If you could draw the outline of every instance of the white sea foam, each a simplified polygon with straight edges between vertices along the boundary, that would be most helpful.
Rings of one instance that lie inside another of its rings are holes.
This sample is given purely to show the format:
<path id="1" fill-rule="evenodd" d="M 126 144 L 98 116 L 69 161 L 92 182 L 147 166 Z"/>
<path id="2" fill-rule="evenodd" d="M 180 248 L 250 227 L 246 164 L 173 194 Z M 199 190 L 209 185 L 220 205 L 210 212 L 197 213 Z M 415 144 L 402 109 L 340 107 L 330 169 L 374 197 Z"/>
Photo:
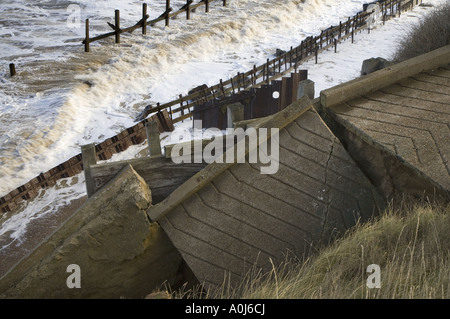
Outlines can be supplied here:
<path id="1" fill-rule="evenodd" d="M 91 45 L 92 53 L 84 54 L 81 42 L 69 40 L 83 37 L 85 26 L 68 30 L 65 23 L 70 13 L 66 10 L 69 3 L 80 5 L 81 22 L 87 17 L 91 20 L 92 36 L 109 31 L 105 21 L 113 22 L 114 9 L 121 9 L 122 25 L 131 25 L 140 19 L 140 1 L 21 1 L 3 1 L 0 5 L 11 16 L 0 19 L 0 58 L 5 66 L 11 62 L 17 63 L 18 77 L 10 78 L 5 67 L 0 72 L 0 196 L 80 152 L 80 145 L 100 141 L 133 124 L 133 120 L 146 104 L 171 100 L 200 84 L 216 84 L 220 78 L 225 79 L 264 62 L 275 53 L 276 48 L 286 49 L 299 44 L 302 39 L 351 16 L 362 9 L 363 0 L 343 0 L 338 3 L 333 0 L 288 1 L 254 0 L 228 1 L 228 7 L 222 8 L 219 3 L 212 4 L 209 15 L 199 11 L 192 14 L 192 21 L 185 21 L 183 17 L 172 20 L 169 29 L 160 24 L 150 29 L 145 37 L 136 30 L 132 35 L 124 34 L 120 45 L 113 45 L 113 38 Z M 358 76 L 362 60 L 374 56 L 390 57 L 406 26 L 415 22 L 431 9 L 418 6 L 413 12 L 387 22 L 386 26 L 373 30 L 370 35 L 357 36 L 354 44 L 347 42 L 339 46 L 337 55 L 332 51 L 320 55 L 317 66 L 311 61 L 301 67 L 308 69 L 310 78 L 316 82 L 316 95 L 322 90 Z M 62 188 L 54 187 L 47 191 L 37 200 L 30 202 L 22 212 L 11 220 L 0 220 L 0 235 L 9 234 L 19 241 L 26 228 L 27 220 L 51 213 L 55 209 L 84 194 L 84 180 L 80 174 L 78 183 Z M 56 62 L 62 68 L 65 62 L 69 63 L 62 77 L 66 81 L 40 86 L 27 80 L 25 76 L 40 76 L 45 80 L 52 79 L 42 66 Z M 177 132 L 183 132 L 182 140 L 196 138 L 190 120 L 177 125 Z M 132 158 L 145 148 L 145 144 L 131 147 L 128 151 L 114 156 L 112 160 Z M 165 1 L 149 4 L 149 15 L 154 18 L 164 11 Z M 33 15 L 28 25 L 15 25 L 17 16 Z M 161 135 L 163 145 L 173 143 L 176 138 L 166 133 Z M 172 7 L 179 8 L 185 1 L 172 1 Z M 434 0 L 435 4 L 445 3 L 445 0 Z M 79 67 L 82 63 L 89 64 L 87 68 Z"/>
<path id="2" fill-rule="evenodd" d="M 133 124 L 133 120 L 145 104 L 171 101 L 199 84 L 216 84 L 220 78 L 228 78 L 263 62 L 275 53 L 276 47 L 285 49 L 297 44 L 306 36 L 317 33 L 324 28 L 361 10 L 363 1 L 345 0 L 336 5 L 333 0 L 311 1 L 277 1 L 275 6 L 270 0 L 257 1 L 253 0 L 228 1 L 228 6 L 223 8 L 220 1 L 212 2 L 209 15 L 200 8 L 193 14 L 190 21 L 186 21 L 183 15 L 171 21 L 170 28 L 165 28 L 163 23 L 158 24 L 144 36 L 137 30 L 132 34 L 122 34 L 122 44 L 114 45 L 113 38 L 91 44 L 92 53 L 85 54 L 79 40 L 84 36 L 84 18 L 90 18 L 91 36 L 109 31 L 106 21 L 113 22 L 114 9 L 121 9 L 121 26 L 132 25 L 141 18 L 141 1 L 95 1 L 79 0 L 74 2 L 62 1 L 8 1 L 0 5 L 10 16 L 6 18 L 0 37 L 9 54 L 2 50 L 3 61 L 17 63 L 18 77 L 10 79 L 3 70 L 5 86 L 0 89 L 0 110 L 3 114 L 0 127 L 1 152 L 0 157 L 0 195 L 3 195 L 37 175 L 79 153 L 80 145 L 100 141 Z M 149 15 L 154 18 L 165 10 L 165 0 L 149 4 Z M 62 75 L 55 70 L 55 76 L 61 75 L 62 80 L 55 85 L 51 66 L 54 62 L 58 65 L 70 64 Z M 79 26 L 74 28 L 73 10 L 67 10 L 70 4 L 79 6 Z M 173 9 L 181 7 L 186 1 L 172 1 Z M 32 17 L 26 23 L 17 18 L 24 16 Z M 94 63 L 92 69 L 79 66 Z M 66 23 L 71 20 L 70 29 Z M 101 56 L 108 56 L 103 62 Z"/>
<path id="3" fill-rule="evenodd" d="M 42 190 L 35 201 L 31 201 L 26 205 L 22 211 L 7 218 L 0 218 L 0 222 L 1 226 L 0 231 L 0 240 L 5 234 L 9 238 L 3 238 L 3 241 L 8 243 L 0 247 L 0 252 L 11 245 L 19 246 L 25 237 L 27 226 L 30 222 L 36 219 L 46 217 L 50 217 L 58 211 L 58 209 L 67 205 L 72 201 L 85 196 L 85 191 L 84 174 L 79 174 L 73 177 L 59 180 L 56 185 L 49 191 Z"/>

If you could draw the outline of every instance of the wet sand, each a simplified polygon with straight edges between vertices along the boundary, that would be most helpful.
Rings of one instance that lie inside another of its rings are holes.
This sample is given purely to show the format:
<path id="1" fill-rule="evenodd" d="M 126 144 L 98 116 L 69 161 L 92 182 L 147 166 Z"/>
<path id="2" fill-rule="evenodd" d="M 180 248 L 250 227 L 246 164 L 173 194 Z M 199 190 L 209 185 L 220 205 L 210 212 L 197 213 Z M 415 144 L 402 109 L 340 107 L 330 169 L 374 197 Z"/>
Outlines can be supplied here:
<path id="1" fill-rule="evenodd" d="M 61 208 L 54 214 L 50 214 L 41 218 L 33 219 L 28 225 L 27 230 L 23 237 L 23 241 L 20 243 L 12 243 L 11 245 L 0 251 L 0 279 L 11 269 L 25 257 L 29 255 L 42 242 L 52 234 L 86 202 L 87 198 L 85 195 L 84 197 L 74 200 L 68 205 Z M 0 242 L 3 246 L 8 244 L 8 238 L 0 238 Z"/>

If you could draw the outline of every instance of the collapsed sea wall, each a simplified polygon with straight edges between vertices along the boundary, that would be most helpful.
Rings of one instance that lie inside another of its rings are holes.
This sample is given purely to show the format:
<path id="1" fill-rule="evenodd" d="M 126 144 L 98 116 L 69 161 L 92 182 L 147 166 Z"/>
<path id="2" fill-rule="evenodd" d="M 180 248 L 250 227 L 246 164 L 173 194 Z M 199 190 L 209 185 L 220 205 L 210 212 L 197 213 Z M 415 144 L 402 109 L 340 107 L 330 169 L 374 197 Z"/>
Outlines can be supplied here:
<path id="1" fill-rule="evenodd" d="M 151 192 L 147 184 L 129 165 L 123 169 L 114 179 L 88 201 L 69 219 L 34 251 L 0 279 L 0 298 L 144 298 L 152 289 L 166 285 L 176 287 L 187 281 L 191 281 L 189 271 L 179 253 L 158 224 L 150 222 L 145 211 L 152 203 Z M 75 275 L 70 265 L 76 265 L 79 272 Z M 79 275 L 79 288 L 70 286 L 77 284 L 76 275 Z"/>
<path id="2" fill-rule="evenodd" d="M 264 270 L 268 261 L 281 261 L 280 251 L 304 252 L 305 244 L 331 239 L 334 234 L 350 228 L 363 217 L 365 221 L 381 211 L 388 201 L 410 195 L 448 201 L 450 186 L 449 159 L 450 85 L 450 45 L 322 92 L 321 97 L 313 103 L 305 96 L 282 111 L 270 117 L 244 123 L 246 127 L 277 127 L 282 129 L 280 160 L 282 168 L 275 176 L 261 176 L 253 163 L 210 164 L 195 174 L 159 203 L 153 206 L 150 187 L 128 164 L 96 193 L 64 224 L 35 250 L 0 279 L 0 298 L 141 298 L 164 283 L 174 287 L 201 282 L 216 286 L 231 273 L 236 281 L 254 264 Z M 71 272 L 67 270 L 70 265 L 79 265 L 81 288 L 70 288 Z M 269 236 L 277 236 L 277 240 L 271 240 Z"/>

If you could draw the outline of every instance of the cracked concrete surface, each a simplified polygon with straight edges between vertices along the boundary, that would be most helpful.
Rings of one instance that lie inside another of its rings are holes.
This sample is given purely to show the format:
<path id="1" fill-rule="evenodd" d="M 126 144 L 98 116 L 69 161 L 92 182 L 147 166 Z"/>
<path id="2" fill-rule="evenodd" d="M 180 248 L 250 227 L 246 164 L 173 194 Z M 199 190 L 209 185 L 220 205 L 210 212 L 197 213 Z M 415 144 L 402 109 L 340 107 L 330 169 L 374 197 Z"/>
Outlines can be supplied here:
<path id="1" fill-rule="evenodd" d="M 230 165 L 219 171 L 213 168 L 214 162 L 200 172 L 205 183 L 198 187 L 195 176 L 164 202 L 150 208 L 147 213 L 154 218 L 153 209 L 159 212 L 159 222 L 200 282 L 213 286 L 219 286 L 227 275 L 231 281 L 238 280 L 252 265 L 267 271 L 272 265 L 284 261 L 285 255 L 291 252 L 299 257 L 306 256 L 315 246 L 325 243 L 355 224 L 360 219 L 368 219 L 385 207 L 384 201 L 347 153 L 339 141 L 328 128 L 313 108 L 310 99 L 303 99 L 286 109 L 258 123 L 258 127 L 281 127 L 279 137 L 279 169 L 277 173 L 269 175 L 260 174 L 260 164 L 245 163 Z M 303 108 L 302 112 L 294 111 Z"/>
<path id="2" fill-rule="evenodd" d="M 153 289 L 165 282 L 173 285 L 182 280 L 179 270 L 184 263 L 181 257 L 159 225 L 148 220 L 146 210 L 151 204 L 151 193 L 145 181 L 129 166 L 122 170 L 115 179 L 92 197 L 39 246 L 0 279 L 0 298 L 142 298 Z M 67 266 L 76 263 L 80 268 L 81 289 L 69 289 L 66 283 L 68 277 Z"/>
<path id="3" fill-rule="evenodd" d="M 252 267 L 269 270 L 276 264 L 284 261 L 287 254 L 294 253 L 296 257 L 306 256 L 318 245 L 328 243 L 360 220 L 365 221 L 385 208 L 386 202 L 344 147 L 315 111 L 310 100 L 304 97 L 273 116 L 255 121 L 255 127 L 279 127 L 279 170 L 273 175 L 260 175 L 261 164 L 210 164 L 179 187 L 160 203 L 145 210 L 151 201 L 126 195 L 124 201 L 133 200 L 137 203 L 131 211 L 135 211 L 140 221 L 137 229 L 150 220 L 157 221 L 164 231 L 163 246 L 171 252 L 165 252 L 146 230 L 123 232 L 127 238 L 122 240 L 114 233 L 112 237 L 128 256 L 129 235 L 139 236 L 134 256 L 140 255 L 143 245 L 150 248 L 148 259 L 138 266 L 143 275 L 132 276 L 139 285 L 144 277 L 154 281 L 154 266 L 150 272 L 148 264 L 158 265 L 160 272 L 168 271 L 167 265 L 186 263 L 200 282 L 210 286 L 220 286 L 225 279 L 235 283 Z M 336 127 L 342 130 L 347 149 L 359 158 L 361 166 L 370 170 L 372 181 L 388 188 L 419 192 L 430 186 L 449 192 L 449 142 L 450 69 L 448 62 L 441 67 L 428 71 L 421 69 L 437 63 L 428 58 L 421 58 L 423 62 L 408 61 L 402 66 L 395 65 L 391 68 L 321 93 L 320 103 L 335 120 Z M 65 254 L 47 254 L 70 237 L 63 251 L 75 246 L 79 237 L 75 232 L 60 235 L 58 241 L 43 243 L 33 261 L 19 264 L 14 270 L 16 276 L 0 283 L 0 287 L 14 287 L 5 296 L 12 296 L 19 286 L 14 283 L 24 274 L 32 274 L 31 278 L 49 279 L 49 273 L 66 273 L 59 261 Z M 105 261 L 103 250 L 88 252 L 90 259 L 84 268 L 92 268 L 92 260 Z M 441 50 L 430 55 L 435 58 L 448 60 L 449 54 Z M 108 276 L 118 275 L 115 270 L 130 270 L 122 265 L 110 267 Z M 97 246 L 102 242 L 89 234 L 83 238 Z M 28 280 L 19 283 L 23 293 L 30 293 Z M 74 218 L 81 219 L 71 225 L 85 226 L 86 220 L 76 214 Z M 145 188 L 145 183 L 138 179 L 135 189 Z M 129 220 L 128 216 L 118 226 L 118 230 Z M 178 269 L 172 269 L 173 277 L 180 275 Z M 96 275 L 90 285 L 97 289 Z M 60 267 L 51 271 L 40 267 Z M 162 262 L 161 255 L 172 260 Z M 113 294 L 121 290 L 112 286 Z M 100 205 L 94 200 L 90 200 L 91 205 Z M 61 293 L 52 288 L 50 294 Z M 108 227 L 101 227 L 108 235 Z M 48 261 L 56 258 L 55 265 Z M 33 286 L 40 290 L 39 282 Z"/>
<path id="4" fill-rule="evenodd" d="M 391 181 L 391 185 L 385 185 L 384 194 L 391 198 L 395 192 L 400 193 L 404 192 L 419 196 L 427 195 L 433 198 L 437 195 L 448 199 L 450 195 L 450 107 L 450 64 L 416 74 L 373 92 L 369 92 L 345 102 L 332 106 L 327 110 L 335 121 L 345 129 L 347 137 L 352 134 L 350 143 L 355 144 L 355 138 L 359 138 L 366 146 L 366 153 L 369 144 L 383 153 L 387 175 Z M 404 166 L 410 176 L 415 176 L 409 182 L 405 181 L 400 182 L 395 180 L 404 179 L 399 170 L 393 170 L 388 168 L 393 162 L 392 158 Z M 365 158 L 363 166 L 369 169 L 371 155 L 363 155 L 361 150 L 355 150 Z M 419 180 L 422 186 L 417 185 Z"/>

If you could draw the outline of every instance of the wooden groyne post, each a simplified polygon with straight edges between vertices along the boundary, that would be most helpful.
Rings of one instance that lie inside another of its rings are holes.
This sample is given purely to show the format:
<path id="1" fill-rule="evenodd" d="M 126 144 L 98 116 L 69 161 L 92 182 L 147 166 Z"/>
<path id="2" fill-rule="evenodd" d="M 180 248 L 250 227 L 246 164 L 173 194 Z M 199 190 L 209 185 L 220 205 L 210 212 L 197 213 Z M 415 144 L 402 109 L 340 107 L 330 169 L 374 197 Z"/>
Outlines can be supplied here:
<path id="1" fill-rule="evenodd" d="M 147 26 L 146 22 L 147 18 L 147 3 L 143 3 L 142 18 L 142 33 L 144 36 L 147 32 Z"/>
<path id="2" fill-rule="evenodd" d="M 86 37 L 82 42 L 85 46 L 85 52 L 89 52 L 89 44 L 96 41 L 113 36 L 115 37 L 115 43 L 120 43 L 120 33 L 132 32 L 137 29 L 142 29 L 142 34 L 147 34 L 147 25 L 154 26 L 157 22 L 165 20 L 165 27 L 169 26 L 170 20 L 171 18 L 183 13 L 186 13 L 186 19 L 191 20 L 191 13 L 196 9 L 202 5 L 205 5 L 205 11 L 209 13 L 211 0 L 202 0 L 195 4 L 193 4 L 195 0 L 186 0 L 186 2 L 180 9 L 175 12 L 171 13 L 173 10 L 170 6 L 171 2 L 170 0 L 166 0 L 166 8 L 165 12 L 155 19 L 149 20 L 148 9 L 149 9 L 147 3 L 142 3 L 142 19 L 133 26 L 121 28 L 120 21 L 120 11 L 116 8 L 114 19 L 115 19 L 115 23 L 106 22 L 111 27 L 113 31 L 92 37 L 89 36 L 89 22 L 86 18 Z M 223 0 L 223 5 L 226 6 L 227 2 Z"/>
<path id="3" fill-rule="evenodd" d="M 170 20 L 169 16 L 170 4 L 170 0 L 166 0 L 166 9 L 165 13 L 166 11 L 165 22 L 165 26 L 169 26 L 169 22 Z"/>
<path id="4" fill-rule="evenodd" d="M 161 156 L 161 153 L 160 134 L 158 126 L 158 122 L 154 120 L 145 123 L 145 125 L 149 150 L 149 152 L 151 157 L 156 156 Z"/>
<path id="5" fill-rule="evenodd" d="M 190 16 L 191 10 L 190 6 L 193 1 L 191 0 L 187 0 L 186 7 L 186 19 L 189 20 L 190 20 Z"/>
<path id="6" fill-rule="evenodd" d="M 89 39 L 89 19 L 86 19 L 85 28 L 85 37 L 86 35 L 85 42 L 85 52 L 90 52 Z"/>
<path id="7" fill-rule="evenodd" d="M 9 65 L 10 71 L 10 73 L 11 77 L 16 75 L 16 72 L 15 65 L 16 64 L 12 63 Z"/>
<path id="8" fill-rule="evenodd" d="M 120 11 L 116 9 L 115 12 L 115 43 L 120 43 Z"/>
<path id="9" fill-rule="evenodd" d="M 83 145 L 81 146 L 83 166 L 84 173 L 88 198 L 92 196 L 95 192 L 95 184 L 93 179 L 91 175 L 90 168 L 91 166 L 97 164 L 95 145 L 94 143 L 91 144 Z"/>

